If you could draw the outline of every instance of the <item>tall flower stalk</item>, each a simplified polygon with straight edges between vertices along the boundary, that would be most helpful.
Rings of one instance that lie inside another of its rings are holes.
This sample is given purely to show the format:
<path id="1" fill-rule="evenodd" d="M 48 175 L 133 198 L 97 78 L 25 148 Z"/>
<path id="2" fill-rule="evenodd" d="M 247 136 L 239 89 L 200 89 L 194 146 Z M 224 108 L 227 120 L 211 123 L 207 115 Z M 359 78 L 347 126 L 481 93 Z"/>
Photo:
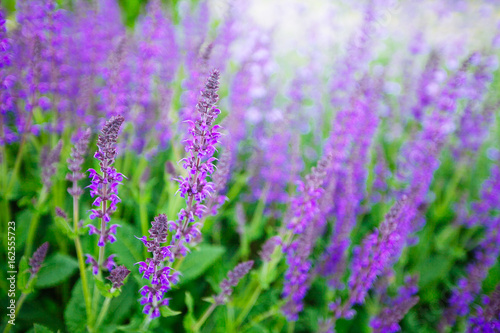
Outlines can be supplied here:
<path id="1" fill-rule="evenodd" d="M 180 196 L 186 199 L 186 208 L 181 209 L 176 222 L 169 222 L 170 230 L 176 234 L 172 237 L 173 251 L 172 261 L 186 255 L 188 251 L 186 244 L 201 236 L 200 225 L 195 218 L 201 219 L 206 209 L 203 203 L 214 191 L 213 184 L 206 179 L 215 172 L 215 167 L 213 163 L 216 159 L 213 156 L 216 150 L 215 145 L 220 141 L 219 125 L 213 125 L 220 112 L 216 105 L 218 98 L 217 91 L 219 87 L 219 71 L 213 70 L 206 82 L 205 87 L 201 94 L 201 98 L 196 106 L 199 117 L 196 121 L 187 120 L 189 127 L 188 132 L 190 136 L 185 142 L 188 156 L 182 160 L 184 169 L 188 170 L 188 176 L 178 178 Z"/>
<path id="2" fill-rule="evenodd" d="M 140 272 L 144 278 L 150 281 L 150 285 L 146 285 L 140 289 L 141 298 L 140 303 L 144 306 L 143 313 L 148 316 L 145 325 L 148 326 L 151 320 L 160 316 L 160 307 L 164 306 L 168 306 L 169 299 L 164 297 L 167 291 L 171 289 L 172 285 L 177 283 L 179 274 L 169 267 L 164 265 L 165 259 L 172 259 L 173 255 L 171 251 L 171 246 L 162 245 L 167 242 L 169 220 L 165 214 L 160 214 L 153 219 L 149 231 L 149 239 L 146 235 L 139 239 L 144 243 L 148 252 L 152 253 L 152 258 L 148 258 L 144 261 L 138 262 Z"/>
<path id="3" fill-rule="evenodd" d="M 117 205 L 121 200 L 118 196 L 118 186 L 124 178 L 122 174 L 117 172 L 113 165 L 117 154 L 116 147 L 118 133 L 125 118 L 119 115 L 113 117 L 105 123 L 97 142 L 98 149 L 94 156 L 99 161 L 100 173 L 93 169 L 89 169 L 90 177 L 92 180 L 89 186 L 91 195 L 94 199 L 93 206 L 99 207 L 99 209 L 92 209 L 90 215 L 90 219 L 100 219 L 100 227 L 99 229 L 92 225 L 88 225 L 90 235 L 95 234 L 99 235 L 99 255 L 97 260 L 87 253 L 87 262 L 92 265 L 94 274 L 100 277 L 104 263 L 108 269 L 114 265 L 113 259 L 113 255 L 104 260 L 105 253 L 104 249 L 107 242 L 113 243 L 116 239 L 114 236 L 119 225 L 115 224 L 108 227 L 110 220 L 110 215 L 117 210 Z"/>
<path id="4" fill-rule="evenodd" d="M 105 246 L 107 242 L 113 243 L 116 239 L 115 236 L 118 225 L 114 224 L 108 227 L 111 214 L 117 210 L 117 204 L 121 201 L 118 195 L 118 186 L 124 178 L 122 174 L 117 172 L 113 165 L 117 154 L 116 145 L 119 131 L 124 121 L 124 117 L 120 115 L 111 118 L 106 122 L 98 138 L 97 144 L 98 148 L 94 156 L 99 161 L 100 173 L 93 169 L 89 169 L 91 181 L 91 185 L 89 185 L 91 197 L 95 198 L 93 205 L 100 208 L 91 210 L 90 219 L 96 219 L 100 220 L 100 224 L 99 229 L 92 225 L 88 225 L 90 235 L 95 234 L 99 235 L 98 245 L 99 247 L 99 253 L 97 261 L 91 254 L 86 254 L 87 258 L 86 262 L 90 264 L 94 275 L 97 275 L 97 280 L 102 280 L 102 270 L 106 268 L 109 272 L 116 266 L 114 259 L 115 255 L 111 255 L 105 259 Z M 99 297 L 99 292 L 97 286 L 94 289 L 92 308 L 96 308 Z M 92 323 L 94 318 L 89 319 Z"/>

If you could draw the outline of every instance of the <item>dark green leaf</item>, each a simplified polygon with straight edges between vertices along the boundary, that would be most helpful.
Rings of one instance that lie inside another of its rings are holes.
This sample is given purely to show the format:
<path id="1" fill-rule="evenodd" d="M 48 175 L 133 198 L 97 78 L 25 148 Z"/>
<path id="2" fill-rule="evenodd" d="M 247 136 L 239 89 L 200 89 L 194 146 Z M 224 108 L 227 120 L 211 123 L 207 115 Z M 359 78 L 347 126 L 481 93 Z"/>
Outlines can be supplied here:
<path id="1" fill-rule="evenodd" d="M 42 325 L 38 324 L 34 324 L 34 332 L 37 333 L 52 333 L 53 331 Z"/>
<path id="2" fill-rule="evenodd" d="M 56 254 L 47 259 L 40 270 L 38 274 L 38 280 L 36 286 L 38 288 L 46 288 L 54 286 L 59 284 L 65 281 L 69 278 L 75 273 L 78 268 L 78 263 L 74 258 L 64 254 L 56 253 Z"/>
<path id="3" fill-rule="evenodd" d="M 180 266 L 179 270 L 182 274 L 180 284 L 186 283 L 200 276 L 211 266 L 220 258 L 225 251 L 224 247 L 205 244 L 200 246 L 198 250 L 190 253 L 187 256 Z"/>

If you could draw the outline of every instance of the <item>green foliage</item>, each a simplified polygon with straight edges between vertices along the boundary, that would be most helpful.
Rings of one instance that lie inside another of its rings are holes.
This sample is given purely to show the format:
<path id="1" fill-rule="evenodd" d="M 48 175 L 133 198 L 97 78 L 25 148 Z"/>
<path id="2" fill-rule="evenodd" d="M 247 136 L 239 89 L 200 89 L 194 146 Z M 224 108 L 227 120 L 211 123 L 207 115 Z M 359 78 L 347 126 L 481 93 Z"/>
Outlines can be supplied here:
<path id="1" fill-rule="evenodd" d="M 202 244 L 196 249 L 187 255 L 185 259 L 180 266 L 179 271 L 182 272 L 182 278 L 180 281 L 179 285 L 185 284 L 192 280 L 197 278 L 201 275 L 215 263 L 222 256 L 225 251 L 224 247 L 206 244 Z"/>
<path id="2" fill-rule="evenodd" d="M 53 331 L 42 325 L 38 324 L 34 324 L 34 332 L 37 333 L 53 333 Z"/>
<path id="3" fill-rule="evenodd" d="M 38 274 L 38 279 L 36 285 L 37 288 L 48 288 L 57 285 L 65 281 L 75 274 L 78 268 L 78 264 L 76 260 L 72 257 L 61 253 L 57 253 L 47 259 L 44 263 Z"/>
<path id="4" fill-rule="evenodd" d="M 87 332 L 87 317 L 85 308 L 85 304 L 83 296 L 81 280 L 79 280 L 74 286 L 71 293 L 71 297 L 65 309 L 64 314 L 64 320 L 67 328 L 69 332 L 76 333 L 82 333 Z"/>

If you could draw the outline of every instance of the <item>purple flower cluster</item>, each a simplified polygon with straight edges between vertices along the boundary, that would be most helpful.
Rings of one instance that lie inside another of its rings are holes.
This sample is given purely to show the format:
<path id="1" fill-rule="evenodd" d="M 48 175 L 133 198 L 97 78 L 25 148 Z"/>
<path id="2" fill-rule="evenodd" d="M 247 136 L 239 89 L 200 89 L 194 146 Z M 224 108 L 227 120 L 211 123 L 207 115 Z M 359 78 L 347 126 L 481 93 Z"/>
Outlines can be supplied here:
<path id="1" fill-rule="evenodd" d="M 36 275 L 40 269 L 42 264 L 45 259 L 49 246 L 49 242 L 45 242 L 34 252 L 32 257 L 29 260 L 29 264 L 31 267 L 29 270 L 32 275 Z"/>
<path id="2" fill-rule="evenodd" d="M 216 106 L 218 99 L 217 91 L 219 87 L 219 71 L 213 70 L 210 75 L 201 94 L 201 98 L 196 107 L 200 117 L 194 121 L 188 120 L 190 138 L 186 140 L 186 150 L 189 156 L 182 160 L 184 169 L 188 170 L 188 176 L 178 178 L 180 196 L 186 199 L 187 205 L 186 209 L 181 209 L 176 222 L 169 222 L 171 231 L 176 233 L 172 240 L 174 247 L 174 260 L 179 254 L 185 256 L 188 250 L 186 244 L 201 236 L 199 229 L 200 223 L 195 223 L 195 217 L 202 218 L 206 208 L 203 203 L 214 191 L 213 184 L 206 179 L 215 171 L 214 160 L 215 146 L 219 141 L 221 135 L 218 131 L 220 126 L 213 124 L 216 118 L 221 112 Z"/>
<path id="3" fill-rule="evenodd" d="M 57 165 L 59 161 L 62 147 L 62 140 L 60 140 L 57 145 L 53 149 L 49 151 L 48 147 L 44 147 L 40 157 L 40 162 L 42 170 L 42 181 L 45 187 L 48 189 L 51 187 L 52 183 L 51 179 L 57 171 Z"/>
<path id="4" fill-rule="evenodd" d="M 226 149 L 222 154 L 217 164 L 217 170 L 213 176 L 213 195 L 209 199 L 207 205 L 207 211 L 212 215 L 216 215 L 219 208 L 223 205 L 227 198 L 224 194 L 226 189 L 226 185 L 229 179 L 231 168 L 231 150 Z"/>
<path id="5" fill-rule="evenodd" d="M 397 296 L 393 299 L 389 299 L 386 303 L 385 306 L 377 316 L 371 321 L 370 325 L 373 329 L 373 333 L 394 333 L 400 331 L 401 327 L 399 326 L 399 322 L 414 305 L 418 303 L 419 297 L 414 295 L 418 292 L 417 281 L 416 277 L 408 277 L 405 281 L 405 285 L 399 288 Z"/>
<path id="6" fill-rule="evenodd" d="M 99 229 L 92 225 L 88 225 L 90 235 L 95 234 L 99 235 L 98 246 L 103 249 L 107 242 L 113 243 L 116 239 L 115 236 L 118 225 L 114 224 L 109 227 L 106 226 L 110 220 L 110 216 L 117 208 L 117 204 L 121 201 L 118 195 L 118 186 L 124 178 L 122 174 L 117 172 L 113 165 L 117 154 L 116 147 L 117 139 L 120 128 L 125 119 L 121 116 L 115 116 L 108 120 L 101 131 L 97 143 L 98 149 L 94 156 L 99 161 L 100 169 L 100 173 L 93 169 L 89 169 L 90 177 L 92 180 L 89 186 L 91 198 L 97 197 L 92 204 L 101 208 L 97 209 L 92 209 L 90 215 L 90 219 L 101 219 L 101 224 Z M 100 266 L 104 267 L 110 270 L 110 267 L 115 266 L 111 257 L 104 261 L 103 250 L 100 250 L 99 261 L 95 260 L 91 255 L 87 255 L 87 262 L 91 263 L 95 275 L 98 271 Z"/>
<path id="7" fill-rule="evenodd" d="M 476 314 L 469 319 L 469 326 L 467 332 L 470 333 L 495 333 L 500 332 L 500 283 L 490 296 L 483 296 L 483 302 L 482 307 L 477 306 Z"/>
<path id="8" fill-rule="evenodd" d="M 167 241 L 167 235 L 169 224 L 168 217 L 164 214 L 159 214 L 152 222 L 149 231 L 149 238 L 146 236 L 139 238 L 147 248 L 148 252 L 152 253 L 153 257 L 137 263 L 139 266 L 139 271 L 144 278 L 151 281 L 151 286 L 146 285 L 140 289 L 140 294 L 143 296 L 140 301 L 144 308 L 144 313 L 151 316 L 152 319 L 160 316 L 160 307 L 168 305 L 169 298 L 164 298 L 165 293 L 170 290 L 172 286 L 178 282 L 178 272 L 174 272 L 172 268 L 163 265 L 166 259 L 173 260 L 173 254 L 170 246 L 161 245 Z"/>
<path id="9" fill-rule="evenodd" d="M 285 274 L 285 280 L 282 295 L 287 301 L 282 310 L 289 320 L 298 320 L 298 314 L 303 308 L 303 299 L 308 288 L 307 283 L 311 267 L 311 263 L 309 257 L 312 251 L 315 231 L 321 223 L 317 222 L 322 219 L 318 215 L 320 211 L 319 201 L 324 191 L 322 187 L 333 157 L 327 153 L 318 163 L 306 177 L 305 182 L 299 182 L 298 189 L 298 193 L 292 201 L 288 218 L 287 228 L 292 231 L 296 238 L 289 244 L 285 244 L 283 250 L 286 255 L 288 268 Z"/>
<path id="10" fill-rule="evenodd" d="M 368 292 L 372 287 L 376 279 L 384 270 L 393 257 L 394 253 L 400 246 L 401 239 L 398 230 L 401 226 L 401 218 L 406 212 L 408 205 L 408 197 L 403 197 L 400 201 L 396 202 L 386 216 L 380 227 L 365 237 L 361 245 L 354 248 L 351 266 L 351 275 L 348 282 L 349 288 L 349 298 L 343 307 L 337 302 L 333 303 L 331 306 L 336 318 L 344 317 L 351 318 L 356 313 L 352 309 L 353 305 L 363 303 Z"/>
<path id="11" fill-rule="evenodd" d="M 82 172 L 81 168 L 84 161 L 84 157 L 86 153 L 88 146 L 91 134 L 90 129 L 86 129 L 81 135 L 78 139 L 71 151 L 70 157 L 67 161 L 68 167 L 71 172 L 66 175 L 66 179 L 72 182 L 72 187 L 68 188 L 68 193 L 77 199 L 82 193 L 83 195 L 83 190 L 78 185 L 78 181 L 84 178 L 85 176 Z"/>
<path id="12" fill-rule="evenodd" d="M 220 284 L 221 291 L 218 295 L 214 295 L 213 297 L 217 305 L 221 305 L 226 303 L 231 295 L 234 287 L 238 284 L 241 279 L 252 269 L 254 262 L 251 260 L 239 264 L 231 271 L 227 274 L 227 279 L 224 279 Z"/>
<path id="13" fill-rule="evenodd" d="M 111 281 L 113 289 L 117 289 L 123 286 L 125 278 L 130 274 L 130 270 L 128 270 L 125 266 L 121 265 L 123 266 L 119 266 L 112 270 L 110 274 L 107 278 L 107 279 Z"/>
<path id="14" fill-rule="evenodd" d="M 486 229 L 485 238 L 483 238 L 474 252 L 474 261 L 466 267 L 467 275 L 459 279 L 456 287 L 452 290 L 452 294 L 449 300 L 449 307 L 445 310 L 440 325 L 442 329 L 455 324 L 457 317 L 466 316 L 470 311 L 470 306 L 480 293 L 483 280 L 485 279 L 491 267 L 495 264 L 500 253 L 500 220 L 499 216 L 494 216 L 494 212 L 499 210 L 500 204 L 500 168 L 496 166 L 492 169 L 490 177 L 483 185 L 481 196 L 481 201 L 474 205 L 474 213 L 469 219 L 468 226 L 481 226 Z"/>

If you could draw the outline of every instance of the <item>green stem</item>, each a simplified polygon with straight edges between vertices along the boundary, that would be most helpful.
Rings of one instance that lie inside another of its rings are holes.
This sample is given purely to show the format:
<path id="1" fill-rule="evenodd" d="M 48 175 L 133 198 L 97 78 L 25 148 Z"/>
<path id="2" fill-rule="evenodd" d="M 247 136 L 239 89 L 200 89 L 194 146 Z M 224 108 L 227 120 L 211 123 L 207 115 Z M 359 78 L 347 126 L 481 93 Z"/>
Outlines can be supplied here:
<path id="1" fill-rule="evenodd" d="M 293 333 L 294 331 L 295 325 L 295 321 L 289 321 L 288 323 L 288 327 L 287 332 L 289 333 Z"/>
<path id="2" fill-rule="evenodd" d="M 35 237 L 37 228 L 39 221 L 40 215 L 38 211 L 34 211 L 30 223 L 25 250 L 25 257 L 28 258 L 32 253 L 33 242 Z"/>
<path id="3" fill-rule="evenodd" d="M 458 167 L 454 173 L 453 176 L 446 187 L 444 191 L 444 198 L 442 202 L 436 210 L 438 217 L 442 217 L 452 200 L 457 195 L 456 191 L 459 184 L 464 175 L 467 170 L 467 163 L 463 160 L 458 162 Z"/>
<path id="4" fill-rule="evenodd" d="M 245 319 L 253 307 L 255 303 L 260 295 L 262 291 L 262 286 L 258 283 L 257 283 L 251 296 L 249 300 L 249 301 L 246 302 L 245 306 L 240 314 L 236 320 L 236 327 L 239 327 Z"/>
<path id="5" fill-rule="evenodd" d="M 148 233 L 148 229 L 149 225 L 148 220 L 147 208 L 145 200 L 141 199 L 144 197 L 144 190 L 142 185 L 140 191 L 139 208 L 140 220 L 142 235 L 147 235 Z M 143 247 L 144 257 L 147 258 L 148 256 L 146 247 Z"/>
<path id="6" fill-rule="evenodd" d="M 79 198 L 75 196 L 73 199 L 73 227 L 75 235 L 74 242 L 78 260 L 80 274 L 86 310 L 87 318 L 87 323 L 90 328 L 91 325 L 91 300 L 88 285 L 85 265 L 83 256 L 83 252 L 79 236 L 79 229 L 78 225 L 79 219 Z"/>
<path id="7" fill-rule="evenodd" d="M 25 253 L 26 258 L 30 257 L 32 253 L 33 244 L 36 234 L 37 228 L 39 223 L 40 215 L 40 210 L 43 206 L 46 200 L 47 196 L 47 189 L 45 185 L 44 185 L 40 193 L 38 202 L 36 203 L 34 211 L 31 220 L 30 224 L 27 238 L 26 242 Z"/>
<path id="8" fill-rule="evenodd" d="M 212 313 L 215 309 L 217 306 L 216 302 L 215 304 L 214 302 L 204 313 L 200 318 L 193 326 L 193 330 L 194 332 L 198 332 L 201 328 L 202 326 Z"/>
<path id="9" fill-rule="evenodd" d="M 243 332 L 244 332 L 248 330 L 257 324 L 266 319 L 272 316 L 276 315 L 277 312 L 276 309 L 273 309 L 266 312 L 256 316 L 252 319 L 251 319 L 249 323 L 244 326 L 238 331 Z"/>
<path id="10" fill-rule="evenodd" d="M 109 309 L 110 301 L 111 303 L 112 298 L 108 297 L 107 296 L 104 302 L 99 315 L 96 322 L 95 326 L 95 330 L 98 331 L 99 328 L 107 313 Z"/>

